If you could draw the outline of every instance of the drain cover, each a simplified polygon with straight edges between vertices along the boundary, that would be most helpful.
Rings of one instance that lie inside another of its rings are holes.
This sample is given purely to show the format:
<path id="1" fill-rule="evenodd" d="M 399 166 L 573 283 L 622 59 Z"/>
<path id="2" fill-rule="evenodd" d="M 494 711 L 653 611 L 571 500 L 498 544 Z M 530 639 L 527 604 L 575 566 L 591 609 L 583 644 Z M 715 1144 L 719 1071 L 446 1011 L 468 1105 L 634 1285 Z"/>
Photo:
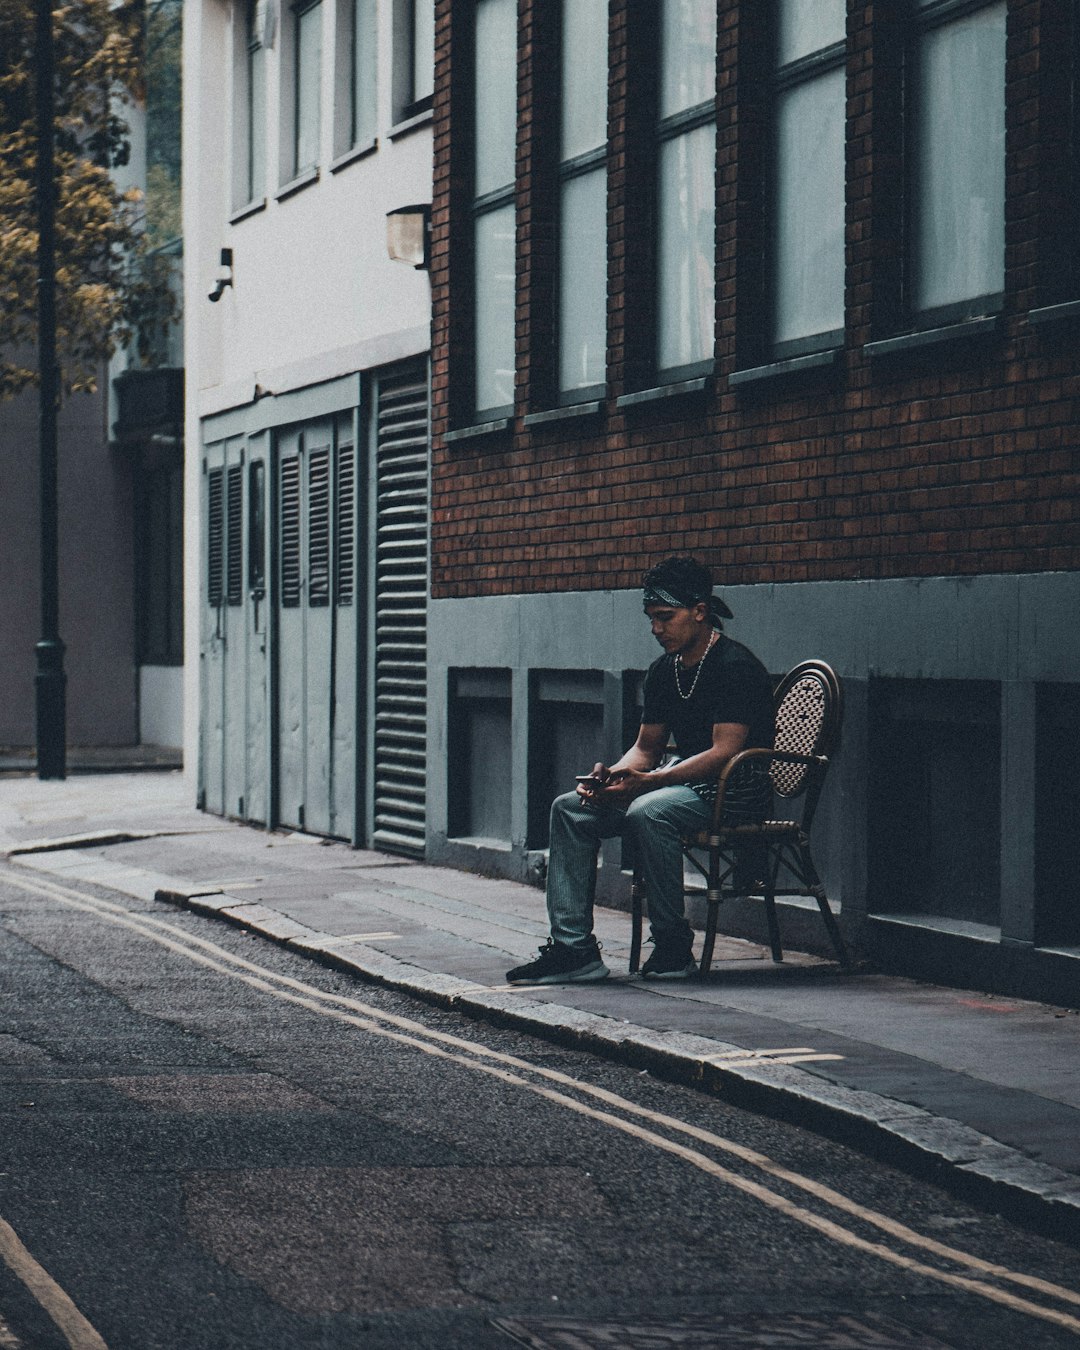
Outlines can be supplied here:
<path id="1" fill-rule="evenodd" d="M 596 1321 L 562 1317 L 546 1318 L 493 1319 L 493 1325 L 532 1350 L 678 1350 L 682 1347 L 715 1350 L 950 1350 L 943 1342 L 882 1317 L 820 1316 L 788 1315 L 779 1317 L 757 1316 L 732 1317 L 687 1315 L 673 1318 L 647 1318 L 624 1321 Z"/>

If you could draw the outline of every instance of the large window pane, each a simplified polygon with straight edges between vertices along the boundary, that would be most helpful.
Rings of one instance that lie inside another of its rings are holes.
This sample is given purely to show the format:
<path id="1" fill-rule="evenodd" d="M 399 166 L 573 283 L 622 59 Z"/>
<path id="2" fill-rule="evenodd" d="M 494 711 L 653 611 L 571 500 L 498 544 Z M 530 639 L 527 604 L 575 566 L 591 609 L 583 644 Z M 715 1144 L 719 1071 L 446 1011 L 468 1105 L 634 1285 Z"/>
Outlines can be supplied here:
<path id="1" fill-rule="evenodd" d="M 658 303 L 658 365 L 662 370 L 709 360 L 712 356 L 714 317 L 714 189 L 715 125 L 708 124 L 660 145 L 658 229 L 657 233 Z"/>
<path id="2" fill-rule="evenodd" d="M 664 118 L 682 110 L 702 104 L 715 96 L 716 40 L 716 0 L 664 0 L 661 19 L 660 116 Z"/>
<path id="3" fill-rule="evenodd" d="M 509 205 L 478 216 L 475 223 L 475 272 L 476 276 L 475 321 L 475 400 L 478 411 L 506 407 L 513 403 L 514 351 L 514 208 Z"/>
<path id="4" fill-rule="evenodd" d="M 476 130 L 475 179 L 474 194 L 479 197 L 513 182 L 515 165 L 516 107 L 516 0 L 479 0 L 476 9 L 476 34 L 475 124 Z"/>
<path id="5" fill-rule="evenodd" d="M 775 0 L 777 63 L 783 65 L 845 40 L 846 0 Z"/>
<path id="6" fill-rule="evenodd" d="M 565 391 L 603 384 L 605 378 L 606 321 L 606 174 L 602 169 L 567 181 L 563 187 L 560 241 L 560 294 L 559 375 L 560 389 Z"/>
<path id="7" fill-rule="evenodd" d="M 322 6 L 317 4 L 298 14 L 296 26 L 295 105 L 295 147 L 294 170 L 298 174 L 318 164 L 320 123 L 322 31 Z"/>
<path id="8" fill-rule="evenodd" d="M 777 100 L 773 278 L 774 296 L 774 342 L 781 342 L 843 328 L 844 316 L 844 171 L 845 71 L 841 68 L 781 93 Z"/>
<path id="9" fill-rule="evenodd" d="M 1004 149 L 1005 3 L 999 3 L 921 35 L 916 66 L 916 95 L 913 175 L 913 245 L 911 303 L 915 310 L 931 309 L 1002 291 L 1004 282 Z"/>
<path id="10" fill-rule="evenodd" d="M 434 70 L 434 35 L 435 31 L 434 0 L 414 0 L 412 19 L 413 24 L 412 39 L 412 93 L 415 103 L 431 96 L 433 92 Z"/>
<path id="11" fill-rule="evenodd" d="M 265 73 L 265 49 L 260 45 L 250 45 L 248 52 L 248 98 L 247 121 L 248 125 L 246 201 L 252 201 L 261 196 L 264 190 L 266 114 Z"/>
<path id="12" fill-rule="evenodd" d="M 376 126 L 376 32 L 375 0 L 353 0 L 353 66 L 352 87 L 353 97 L 351 145 L 360 145 L 374 138 Z"/>
<path id="13" fill-rule="evenodd" d="M 562 7 L 562 135 L 561 158 L 566 160 L 604 145 L 607 137 L 606 127 L 608 0 L 564 0 Z"/>

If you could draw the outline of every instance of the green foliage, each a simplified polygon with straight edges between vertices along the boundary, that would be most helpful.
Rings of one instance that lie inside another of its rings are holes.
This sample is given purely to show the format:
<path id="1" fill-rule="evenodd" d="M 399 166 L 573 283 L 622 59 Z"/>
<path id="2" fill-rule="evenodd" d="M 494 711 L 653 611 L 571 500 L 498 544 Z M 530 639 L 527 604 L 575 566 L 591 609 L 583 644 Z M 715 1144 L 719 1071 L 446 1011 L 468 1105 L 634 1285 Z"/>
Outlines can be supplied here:
<path id="1" fill-rule="evenodd" d="M 144 98 L 146 65 L 145 14 L 141 0 L 115 6 L 108 0 L 82 0 L 53 9 L 56 70 L 56 238 L 57 324 L 64 390 L 92 390 L 101 361 L 138 337 L 143 325 L 173 308 L 172 292 L 161 284 L 160 265 L 151 260 L 142 193 L 119 188 L 110 171 L 127 163 L 129 149 L 127 116 L 135 100 Z M 34 122 L 34 0 L 0 0 L 0 336 L 0 398 L 10 397 L 36 381 L 36 372 L 17 358 L 35 347 L 38 226 L 35 201 L 36 137 Z"/>

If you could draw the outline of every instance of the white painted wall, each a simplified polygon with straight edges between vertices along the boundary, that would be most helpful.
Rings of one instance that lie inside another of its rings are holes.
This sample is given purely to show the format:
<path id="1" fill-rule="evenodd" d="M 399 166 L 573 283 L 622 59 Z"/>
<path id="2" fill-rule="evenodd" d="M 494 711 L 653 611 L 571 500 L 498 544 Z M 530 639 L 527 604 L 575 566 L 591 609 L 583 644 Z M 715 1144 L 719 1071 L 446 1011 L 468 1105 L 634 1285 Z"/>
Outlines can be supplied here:
<path id="1" fill-rule="evenodd" d="M 180 666 L 144 666 L 139 667 L 139 737 L 140 743 L 177 749 L 183 745 L 183 694 L 184 672 Z"/>
<path id="2" fill-rule="evenodd" d="M 322 0 L 323 50 L 320 172 L 318 181 L 283 199 L 277 199 L 282 128 L 289 122 L 279 98 L 288 6 L 279 0 L 275 42 L 267 54 L 266 107 L 266 207 L 232 223 L 234 24 L 243 22 L 243 0 L 196 0 L 184 7 L 184 187 L 186 430 L 185 770 L 194 785 L 198 763 L 199 614 L 202 594 L 200 497 L 202 417 L 252 401 L 257 384 L 274 395 L 428 349 L 430 290 L 428 274 L 387 258 L 384 219 L 388 210 L 431 200 L 432 143 L 430 122 L 392 136 L 393 0 L 378 0 L 378 148 L 333 172 L 337 0 Z M 215 305 L 208 302 L 222 247 L 234 250 L 234 284 Z"/>
<path id="3" fill-rule="evenodd" d="M 316 352 L 328 352 L 429 324 L 430 288 L 427 274 L 388 259 L 385 242 L 386 211 L 406 204 L 431 201 L 431 124 L 391 141 L 391 3 L 379 5 L 379 129 L 377 150 L 334 171 L 334 53 L 337 13 L 333 0 L 322 0 L 323 62 L 320 180 L 281 200 L 274 199 L 284 118 L 278 115 L 282 84 L 279 67 L 289 9 L 283 5 L 274 47 L 267 53 L 267 202 L 265 208 L 230 225 L 232 169 L 233 18 L 239 23 L 242 8 L 219 0 L 205 0 L 192 8 L 201 20 L 202 41 L 194 31 L 186 60 L 186 109 L 192 107 L 198 141 L 185 147 L 185 195 L 195 199 L 193 233 L 185 227 L 185 251 L 189 273 L 188 316 L 195 333 L 189 366 L 200 413 L 215 402 L 198 396 L 256 380 L 264 372 L 309 359 Z M 215 306 L 207 301 L 221 247 L 233 249 L 235 283 Z"/>

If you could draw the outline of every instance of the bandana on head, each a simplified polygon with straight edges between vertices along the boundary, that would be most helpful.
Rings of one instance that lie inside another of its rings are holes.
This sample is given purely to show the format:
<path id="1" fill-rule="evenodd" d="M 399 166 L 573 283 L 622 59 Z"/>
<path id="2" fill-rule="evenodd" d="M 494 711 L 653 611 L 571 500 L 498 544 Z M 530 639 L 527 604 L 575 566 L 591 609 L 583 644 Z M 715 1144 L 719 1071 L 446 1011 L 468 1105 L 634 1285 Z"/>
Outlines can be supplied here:
<path id="1" fill-rule="evenodd" d="M 676 595 L 666 590 L 655 587 L 647 587 L 644 592 L 643 601 L 643 606 L 647 607 L 651 605 L 666 605 L 677 608 L 692 608 L 696 603 L 712 600 L 711 592 L 701 593 L 698 588 L 688 588 L 680 595 Z"/>
<path id="2" fill-rule="evenodd" d="M 733 618 L 732 612 L 725 602 L 710 591 L 702 593 L 700 588 L 687 587 L 684 591 L 676 593 L 654 586 L 644 588 L 643 607 L 647 608 L 652 605 L 665 605 L 677 608 L 691 608 L 699 602 L 707 604 L 714 619 Z"/>

